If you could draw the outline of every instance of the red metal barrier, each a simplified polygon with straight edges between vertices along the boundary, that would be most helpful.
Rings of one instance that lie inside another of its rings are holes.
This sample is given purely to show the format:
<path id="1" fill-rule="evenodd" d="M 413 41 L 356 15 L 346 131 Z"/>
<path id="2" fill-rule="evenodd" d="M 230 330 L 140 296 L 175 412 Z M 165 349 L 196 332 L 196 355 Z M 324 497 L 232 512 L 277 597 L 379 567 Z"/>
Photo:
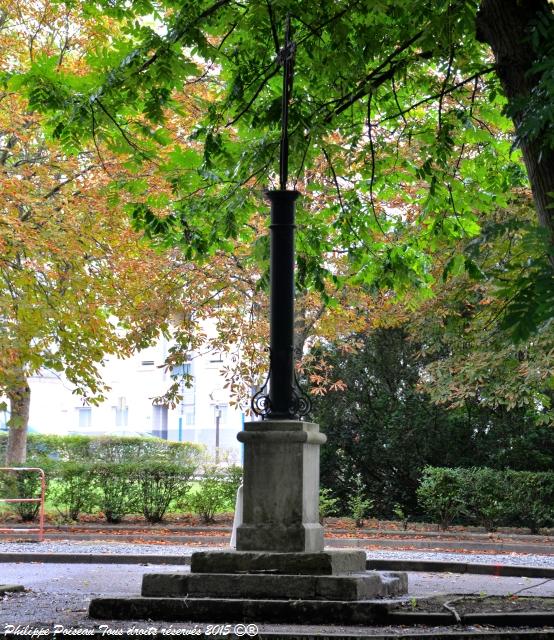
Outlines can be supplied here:
<path id="1" fill-rule="evenodd" d="M 44 541 L 44 522 L 45 484 L 45 475 L 43 470 L 39 468 L 29 467 L 0 467 L 0 471 L 11 472 L 36 472 L 40 474 L 41 486 L 41 492 L 40 497 L 30 498 L 12 498 L 0 499 L 0 503 L 39 503 L 39 527 L 17 528 L 0 528 L 0 532 L 11 532 L 16 533 L 27 532 L 38 533 L 40 542 Z"/>

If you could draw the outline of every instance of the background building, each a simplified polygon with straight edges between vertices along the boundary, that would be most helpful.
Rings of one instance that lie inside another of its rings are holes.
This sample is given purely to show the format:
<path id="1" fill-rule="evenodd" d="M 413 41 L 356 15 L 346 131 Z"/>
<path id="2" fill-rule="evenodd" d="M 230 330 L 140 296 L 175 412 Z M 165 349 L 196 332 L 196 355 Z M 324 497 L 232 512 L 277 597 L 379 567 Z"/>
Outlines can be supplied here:
<path id="1" fill-rule="evenodd" d="M 107 356 L 102 372 L 102 379 L 111 387 L 106 400 L 98 406 L 85 405 L 79 396 L 74 394 L 71 384 L 61 375 L 46 370 L 30 378 L 31 398 L 29 429 L 40 433 L 75 434 L 153 435 L 175 441 L 188 441 L 205 445 L 214 453 L 218 442 L 221 450 L 231 451 L 235 459 L 240 459 L 241 450 L 235 434 L 243 428 L 243 414 L 230 404 L 229 395 L 225 389 L 222 368 L 225 364 L 225 353 L 192 354 L 189 362 L 172 372 L 163 369 L 170 342 L 163 337 L 154 345 L 125 360 Z M 173 381 L 172 376 L 185 372 L 192 376 L 191 387 L 182 386 L 183 401 L 176 408 L 154 403 L 153 399 L 164 394 Z M 1 421 L 5 421 L 8 416 L 2 411 Z"/>

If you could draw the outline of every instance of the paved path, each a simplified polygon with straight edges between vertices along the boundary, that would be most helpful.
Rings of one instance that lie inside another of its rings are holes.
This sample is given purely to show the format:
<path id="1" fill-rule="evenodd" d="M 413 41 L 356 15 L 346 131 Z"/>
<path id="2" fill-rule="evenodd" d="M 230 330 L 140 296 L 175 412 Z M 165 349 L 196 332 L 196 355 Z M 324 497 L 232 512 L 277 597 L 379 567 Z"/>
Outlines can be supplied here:
<path id="1" fill-rule="evenodd" d="M 137 595 L 140 591 L 142 575 L 149 572 L 181 572 L 189 569 L 182 566 L 64 564 L 22 563 L 9 564 L 1 564 L 1 582 L 24 585 L 29 591 L 22 593 L 7 594 L 0 603 L 0 633 L 5 633 L 9 626 L 30 625 L 34 628 L 52 628 L 55 624 L 70 629 L 88 628 L 106 623 L 111 628 L 127 629 L 132 622 L 94 621 L 88 618 L 87 612 L 90 598 L 101 595 Z M 419 597 L 435 594 L 470 593 L 494 595 L 514 593 L 523 589 L 526 595 L 554 596 L 554 579 L 547 581 L 534 578 L 502 578 L 485 576 L 427 573 L 410 573 L 409 597 Z M 175 629 L 194 629 L 194 623 L 172 623 Z M 270 631 L 278 630 L 280 626 L 264 624 L 263 629 Z M 167 627 L 170 623 L 155 623 Z M 290 632 L 295 627 L 286 627 Z M 206 627 L 198 623 L 197 627 Z"/>

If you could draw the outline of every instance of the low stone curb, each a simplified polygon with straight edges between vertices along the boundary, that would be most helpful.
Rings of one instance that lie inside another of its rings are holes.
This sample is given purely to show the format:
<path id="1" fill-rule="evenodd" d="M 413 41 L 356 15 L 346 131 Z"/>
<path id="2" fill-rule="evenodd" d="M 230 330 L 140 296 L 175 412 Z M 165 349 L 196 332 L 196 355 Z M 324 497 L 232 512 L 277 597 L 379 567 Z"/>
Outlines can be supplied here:
<path id="1" fill-rule="evenodd" d="M 24 591 L 24 586 L 22 585 L 6 585 L 0 584 L 0 596 L 4 595 L 5 593 L 14 592 L 19 592 Z"/>
<path id="2" fill-rule="evenodd" d="M 407 547 L 424 550 L 457 550 L 510 552 L 554 555 L 554 545 L 534 543 L 503 542 L 499 541 L 483 542 L 473 542 L 465 540 L 449 540 L 433 539 L 427 540 L 404 538 L 387 539 L 379 538 L 329 538 L 325 537 L 325 546 L 339 548 L 353 548 L 364 549 L 369 547 L 401 549 Z M 199 536 L 172 536 L 164 536 L 164 540 L 179 544 L 200 543 L 206 545 L 225 545 L 229 543 L 230 536 L 209 535 Z M 116 542 L 126 543 L 133 542 L 139 537 L 143 540 L 152 541 L 160 541 L 160 535 L 152 534 L 140 535 L 118 535 Z M 100 534 L 76 533 L 71 535 L 71 540 L 82 541 L 96 541 L 101 538 Z M 48 533 L 47 538 L 52 541 L 61 540 L 68 540 L 68 536 L 62 533 Z"/>
<path id="3" fill-rule="evenodd" d="M 159 542 L 162 538 L 175 544 L 181 544 L 200 543 L 208 545 L 228 545 L 230 541 L 230 534 L 225 536 L 214 535 L 190 536 L 163 535 L 159 533 L 153 534 L 117 535 L 117 539 L 113 539 L 108 543 L 132 543 L 138 540 L 150 542 Z M 60 533 L 47 533 L 45 541 L 87 541 L 91 542 L 96 541 L 104 541 L 102 534 L 82 533 L 76 533 L 71 535 Z M 552 551 L 554 554 L 554 547 Z"/>
<path id="4" fill-rule="evenodd" d="M 459 574 L 465 574 L 488 575 L 502 577 L 554 578 L 554 567 L 543 567 L 519 565 L 511 565 L 485 564 L 445 561 L 378 559 L 369 559 L 366 564 L 367 569 L 374 570 L 443 573 L 447 572 Z M 191 555 L 135 554 L 125 554 L 49 553 L 0 553 L 0 563 L 24 563 L 111 564 L 141 564 L 164 565 L 190 565 Z"/>
<path id="5" fill-rule="evenodd" d="M 546 567 L 471 563 L 462 562 L 442 561 L 391 559 L 368 559 L 366 569 L 417 572 L 446 572 L 460 574 L 489 575 L 499 577 L 554 578 L 554 567 Z"/>
<path id="6" fill-rule="evenodd" d="M 140 564 L 169 565 L 190 565 L 191 560 L 190 555 L 159 555 L 127 554 L 123 555 L 113 554 L 62 553 L 0 553 L 0 563 L 47 563 L 70 564 Z"/>
<path id="7" fill-rule="evenodd" d="M 415 536 L 434 539 L 474 540 L 494 543 L 506 541 L 527 543 L 532 544 L 541 543 L 554 546 L 554 536 L 546 534 L 534 534 L 512 533 L 498 531 L 493 533 L 482 531 L 434 531 L 411 529 L 405 530 L 393 529 L 367 528 L 355 529 L 325 528 L 325 536 L 331 539 L 338 534 L 358 534 L 362 540 L 367 537 L 376 538 L 395 535 L 397 539 L 411 538 Z M 191 525 L 175 526 L 170 523 L 164 524 L 137 523 L 137 524 L 124 523 L 113 524 L 102 522 L 93 524 L 85 523 L 78 523 L 74 525 L 56 524 L 45 524 L 45 532 L 48 537 L 57 532 L 72 532 L 76 529 L 81 529 L 74 535 L 90 535 L 86 530 L 117 531 L 127 530 L 132 531 L 149 529 L 154 535 L 157 531 L 163 530 L 164 534 L 197 534 L 203 532 L 210 532 L 214 534 L 231 535 L 232 526 L 212 525 Z M 21 528 L 20 523 L 4 523 L 5 527 Z"/>
<path id="8" fill-rule="evenodd" d="M 486 612 L 459 614 L 460 621 L 459 623 L 452 613 L 428 612 L 389 612 L 384 620 L 385 624 L 396 625 L 422 625 L 427 626 L 470 625 L 487 625 L 505 627 L 533 627 L 554 626 L 554 612 L 519 611 L 521 612 Z"/>
<path id="9" fill-rule="evenodd" d="M 369 547 L 392 548 L 412 547 L 416 549 L 441 550 L 460 549 L 471 551 L 488 551 L 545 554 L 554 554 L 554 545 L 493 542 L 468 542 L 464 540 L 451 541 L 447 540 L 391 539 L 351 538 L 325 538 L 325 546 L 340 548 L 342 547 L 363 548 Z"/>

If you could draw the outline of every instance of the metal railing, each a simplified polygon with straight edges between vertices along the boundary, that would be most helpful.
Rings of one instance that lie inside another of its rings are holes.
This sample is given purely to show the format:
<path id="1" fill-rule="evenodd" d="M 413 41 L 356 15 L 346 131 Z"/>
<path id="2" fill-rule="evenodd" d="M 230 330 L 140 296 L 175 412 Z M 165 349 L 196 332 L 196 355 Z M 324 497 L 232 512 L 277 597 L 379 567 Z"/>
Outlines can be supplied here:
<path id="1" fill-rule="evenodd" d="M 39 527 L 13 528 L 0 528 L 0 532 L 7 533 L 38 533 L 40 542 L 44 541 L 44 515 L 45 493 L 46 482 L 45 481 L 45 474 L 42 469 L 33 467 L 0 467 L 0 471 L 16 473 L 19 472 L 36 472 L 40 474 L 41 490 L 40 497 L 28 498 L 6 498 L 0 499 L 0 503 L 39 503 Z"/>

